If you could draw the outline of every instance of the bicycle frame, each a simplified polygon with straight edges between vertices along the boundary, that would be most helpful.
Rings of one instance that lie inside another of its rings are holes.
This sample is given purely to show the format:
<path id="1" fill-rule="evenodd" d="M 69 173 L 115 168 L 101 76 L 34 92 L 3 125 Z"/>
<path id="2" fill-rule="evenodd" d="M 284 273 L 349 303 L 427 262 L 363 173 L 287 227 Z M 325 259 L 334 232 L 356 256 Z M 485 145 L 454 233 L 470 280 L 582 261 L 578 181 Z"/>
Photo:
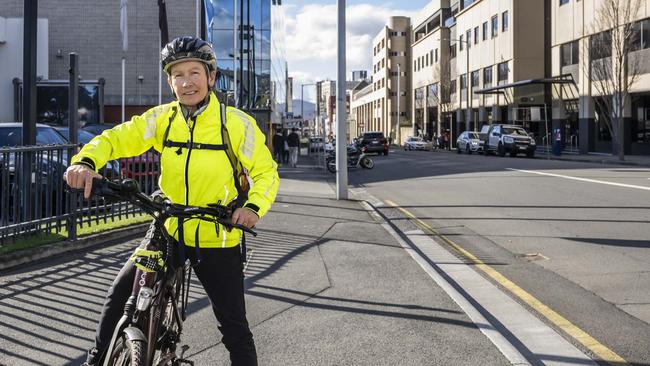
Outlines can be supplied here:
<path id="1" fill-rule="evenodd" d="M 157 272 L 148 272 L 136 267 L 131 294 L 125 305 L 123 315 L 115 328 L 108 348 L 104 354 L 103 366 L 110 366 L 114 360 L 114 353 L 118 340 L 123 337 L 133 345 L 135 341 L 145 343 L 145 365 L 151 365 L 156 355 L 156 351 L 160 350 L 157 366 L 171 362 L 175 365 L 182 363 L 193 365 L 193 361 L 183 360 L 183 354 L 189 347 L 183 345 L 180 356 L 176 354 L 176 346 L 180 342 L 189 294 L 189 285 L 192 269 L 184 263 L 177 263 L 177 254 L 174 249 L 176 243 L 163 226 L 168 217 L 196 218 L 213 222 L 256 235 L 251 229 L 230 222 L 231 208 L 215 204 L 208 207 L 186 206 L 174 204 L 166 200 L 159 201 L 140 192 L 136 182 L 127 179 L 120 184 L 103 179 L 98 179 L 93 182 L 93 192 L 107 198 L 127 200 L 139 207 L 154 218 L 154 225 L 145 238 L 148 242 L 145 249 L 153 251 L 162 251 L 166 266 Z M 161 328 L 166 317 L 171 321 L 166 330 Z M 138 343 L 138 355 L 141 349 Z M 178 303 L 181 299 L 180 309 Z"/>

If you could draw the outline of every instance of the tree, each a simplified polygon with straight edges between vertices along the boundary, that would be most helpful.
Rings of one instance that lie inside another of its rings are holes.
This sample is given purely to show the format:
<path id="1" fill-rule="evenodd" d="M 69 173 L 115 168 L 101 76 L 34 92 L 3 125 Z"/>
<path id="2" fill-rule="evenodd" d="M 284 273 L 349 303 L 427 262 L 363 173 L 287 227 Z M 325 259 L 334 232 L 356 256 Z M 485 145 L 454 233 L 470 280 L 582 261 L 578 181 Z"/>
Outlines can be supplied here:
<path id="1" fill-rule="evenodd" d="M 620 160 L 624 160 L 624 113 L 629 96 L 629 91 L 637 80 L 640 72 L 639 63 L 639 58 L 630 57 L 640 39 L 640 31 L 634 21 L 640 9 L 641 0 L 601 0 L 601 5 L 596 12 L 591 28 L 592 32 L 589 42 L 589 57 L 583 57 L 583 69 L 598 97 L 593 98 L 597 107 L 600 111 L 599 116 L 604 122 L 612 138 L 612 154 L 617 153 Z"/>

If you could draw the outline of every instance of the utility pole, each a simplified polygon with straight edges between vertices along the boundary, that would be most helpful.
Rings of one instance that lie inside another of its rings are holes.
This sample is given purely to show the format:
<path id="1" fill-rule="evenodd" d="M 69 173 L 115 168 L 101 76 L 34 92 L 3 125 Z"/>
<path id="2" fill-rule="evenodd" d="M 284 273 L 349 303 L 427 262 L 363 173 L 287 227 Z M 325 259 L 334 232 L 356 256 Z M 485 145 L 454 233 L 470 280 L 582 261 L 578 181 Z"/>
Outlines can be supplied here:
<path id="1" fill-rule="evenodd" d="M 337 183 L 336 188 L 337 200 L 346 200 L 348 197 L 347 185 L 348 185 L 347 149 L 346 133 L 347 129 L 346 112 L 346 95 L 345 91 L 346 77 L 346 41 L 345 37 L 346 33 L 345 15 L 346 5 L 346 0 L 337 0 L 338 20 L 337 24 L 338 38 L 337 84 L 336 118 L 337 122 L 336 151 Z"/>

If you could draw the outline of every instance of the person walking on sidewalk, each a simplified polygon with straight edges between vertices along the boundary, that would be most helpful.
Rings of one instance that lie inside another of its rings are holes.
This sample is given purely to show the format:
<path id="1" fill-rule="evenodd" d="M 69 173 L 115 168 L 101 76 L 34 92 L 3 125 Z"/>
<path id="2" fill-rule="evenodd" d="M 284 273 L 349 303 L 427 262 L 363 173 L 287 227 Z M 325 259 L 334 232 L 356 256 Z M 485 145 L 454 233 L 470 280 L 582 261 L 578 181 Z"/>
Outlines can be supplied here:
<path id="1" fill-rule="evenodd" d="M 273 145 L 273 155 L 278 165 L 282 164 L 284 151 L 285 139 L 282 133 L 282 129 L 278 129 L 273 137 L 272 143 Z"/>
<path id="2" fill-rule="evenodd" d="M 293 128 L 287 139 L 288 146 L 289 148 L 289 152 L 290 156 L 289 161 L 291 167 L 296 168 L 297 164 L 299 149 L 300 142 L 300 138 L 297 132 L 297 128 Z"/>
<path id="3" fill-rule="evenodd" d="M 161 64 L 176 100 L 170 103 L 151 108 L 143 114 L 102 133 L 87 144 L 72 159 L 72 164 L 66 171 L 66 181 L 72 188 L 83 188 L 85 198 L 90 196 L 93 178 L 101 176 L 96 172 L 109 160 L 136 156 L 152 148 L 160 152 L 161 174 L 159 180 L 161 190 L 173 203 L 201 206 L 219 202 L 224 205 L 236 202 L 231 222 L 252 228 L 270 208 L 275 199 L 279 184 L 277 166 L 265 144 L 265 138 L 254 119 L 240 110 L 228 106 L 222 115 L 223 108 L 212 89 L 217 73 L 215 55 L 209 43 L 195 37 L 181 37 L 173 40 L 161 50 Z M 180 221 L 172 217 L 165 225 L 190 261 L 211 302 L 223 343 L 229 352 L 232 365 L 257 365 L 256 349 L 246 316 L 244 296 L 243 267 L 240 250 L 240 231 L 226 232 L 223 226 L 203 225 L 199 227 L 199 220 Z M 96 365 L 101 362 L 131 291 L 136 268 L 132 261 L 127 261 L 109 289 L 96 334 L 95 345 L 89 352 L 85 365 Z M 254 182 L 244 203 L 236 198 L 238 191 L 232 165 L 224 147 L 231 150 Z M 159 235 L 146 236 L 143 245 Z M 222 135 L 223 122 L 229 138 Z"/>

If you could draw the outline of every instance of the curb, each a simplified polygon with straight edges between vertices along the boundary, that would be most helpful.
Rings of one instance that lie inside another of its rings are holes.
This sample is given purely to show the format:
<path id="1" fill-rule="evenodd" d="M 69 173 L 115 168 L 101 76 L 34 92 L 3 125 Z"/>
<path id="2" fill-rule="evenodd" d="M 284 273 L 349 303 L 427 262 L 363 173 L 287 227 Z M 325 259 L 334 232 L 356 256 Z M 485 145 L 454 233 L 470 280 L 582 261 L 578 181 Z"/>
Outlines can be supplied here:
<path id="1" fill-rule="evenodd" d="M 79 238 L 73 241 L 68 240 L 52 243 L 38 247 L 21 250 L 9 253 L 4 255 L 0 255 L 0 273 L 25 264 L 31 264 L 44 259 L 48 259 L 68 253 L 85 249 L 96 246 L 104 246 L 116 241 L 124 240 L 128 238 L 144 235 L 151 223 L 144 223 L 90 235 Z"/>

